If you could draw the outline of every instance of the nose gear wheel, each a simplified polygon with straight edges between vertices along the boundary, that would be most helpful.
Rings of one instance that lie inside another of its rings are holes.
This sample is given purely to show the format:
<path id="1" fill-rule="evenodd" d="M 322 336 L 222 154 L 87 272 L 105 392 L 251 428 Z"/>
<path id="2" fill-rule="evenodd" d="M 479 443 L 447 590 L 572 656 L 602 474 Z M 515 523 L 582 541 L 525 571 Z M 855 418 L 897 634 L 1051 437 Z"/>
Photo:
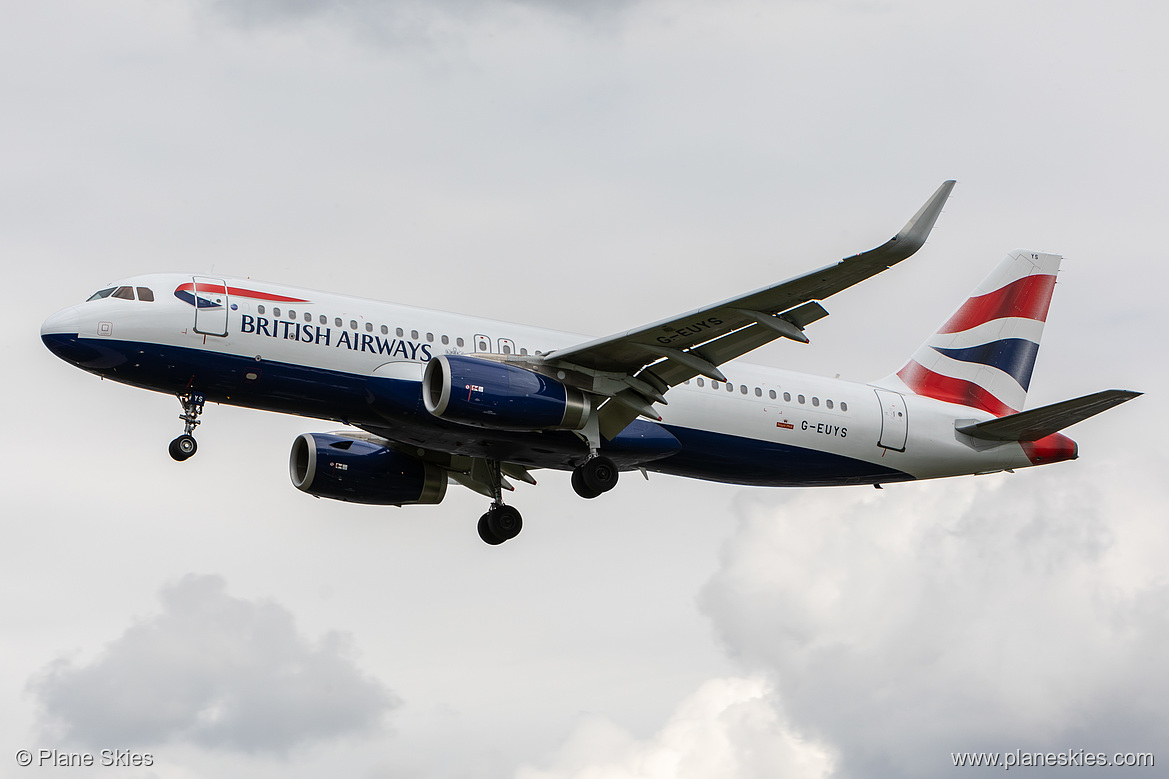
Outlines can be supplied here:
<path id="1" fill-rule="evenodd" d="M 195 454 L 197 450 L 197 443 L 192 434 L 196 426 L 200 424 L 199 417 L 203 410 L 205 402 L 205 397 L 202 393 L 191 391 L 177 396 L 184 412 L 179 417 L 184 423 L 184 433 L 172 441 L 169 446 L 170 456 L 177 461 L 184 461 Z"/>

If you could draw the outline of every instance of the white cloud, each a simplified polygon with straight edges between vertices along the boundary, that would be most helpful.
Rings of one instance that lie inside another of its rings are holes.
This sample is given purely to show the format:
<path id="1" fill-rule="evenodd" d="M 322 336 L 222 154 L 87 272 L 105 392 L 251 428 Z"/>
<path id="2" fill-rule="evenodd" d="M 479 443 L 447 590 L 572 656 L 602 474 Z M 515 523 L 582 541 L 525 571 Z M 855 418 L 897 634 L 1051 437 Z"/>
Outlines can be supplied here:
<path id="1" fill-rule="evenodd" d="M 591 715 L 582 719 L 547 768 L 523 767 L 516 772 L 517 779 L 673 779 L 795 777 L 802 779 L 817 779 L 830 775 L 833 759 L 821 745 L 809 741 L 792 731 L 773 704 L 768 683 L 761 677 L 711 679 L 680 704 L 663 728 L 650 739 L 638 740 L 603 716 Z"/>
<path id="2" fill-rule="evenodd" d="M 1158 668 L 1169 647 L 1169 584 L 1153 562 L 1167 539 L 1159 527 L 1164 491 L 1143 467 L 1085 480 L 1081 463 L 1008 477 L 906 485 L 885 489 L 797 493 L 782 501 L 745 499 L 739 531 L 726 547 L 722 569 L 703 592 L 702 602 L 729 646 L 750 667 L 773 674 L 792 723 L 840 751 L 842 776 L 933 776 L 955 750 L 1152 749 L 1169 716 L 1169 684 Z"/>
<path id="3" fill-rule="evenodd" d="M 246 601 L 227 595 L 222 577 L 189 575 L 162 590 L 163 612 L 128 627 L 122 636 L 108 644 L 93 662 L 78 668 L 64 658 L 56 661 L 30 683 L 48 718 L 48 732 L 66 742 L 104 748 L 120 742 L 148 746 L 177 741 L 230 751 L 284 753 L 302 744 L 377 731 L 383 717 L 398 701 L 380 682 L 363 674 L 355 665 L 345 636 L 331 632 L 313 644 L 297 633 L 291 613 L 275 603 Z"/>

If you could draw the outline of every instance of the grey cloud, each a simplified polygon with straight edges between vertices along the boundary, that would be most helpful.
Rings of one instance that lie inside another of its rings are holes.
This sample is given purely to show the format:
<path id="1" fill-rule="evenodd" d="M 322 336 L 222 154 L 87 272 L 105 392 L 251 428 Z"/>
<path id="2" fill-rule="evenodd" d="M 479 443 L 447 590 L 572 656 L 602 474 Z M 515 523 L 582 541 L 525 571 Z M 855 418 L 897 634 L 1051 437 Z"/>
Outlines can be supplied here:
<path id="1" fill-rule="evenodd" d="M 604 717 L 594 716 L 583 717 L 547 767 L 522 766 L 516 773 L 516 779 L 592 779 L 598 777 L 652 779 L 704 779 L 711 776 L 726 779 L 760 779 L 767 777 L 822 779 L 831 775 L 833 758 L 821 745 L 810 742 L 791 732 L 781 712 L 772 705 L 769 684 L 761 677 L 745 678 L 717 678 L 709 680 L 678 706 L 664 726 L 650 739 L 637 740 Z"/>
<path id="2" fill-rule="evenodd" d="M 332 631 L 314 644 L 297 632 L 292 614 L 276 603 L 247 601 L 227 595 L 222 577 L 189 575 L 161 592 L 162 613 L 134 624 L 106 647 L 92 663 L 77 668 L 67 660 L 57 660 L 29 684 L 48 718 L 48 729 L 67 742 L 102 747 L 117 744 L 153 745 L 171 741 L 186 741 L 221 750 L 282 753 L 305 743 L 376 730 L 383 716 L 399 702 L 379 681 L 366 676 L 354 665 L 345 637 Z"/>
<path id="3" fill-rule="evenodd" d="M 436 0 L 429 2 L 413 0 L 232 0 L 199 0 L 201 6 L 226 23 L 246 29 L 287 26 L 311 22 L 335 23 L 368 37 L 389 40 L 429 36 L 433 30 L 452 20 L 474 20 L 513 10 L 528 10 L 580 21 L 606 21 L 618 16 L 626 9 L 639 4 L 642 0 L 600 0 L 596 2 L 575 2 L 571 0 Z"/>
<path id="4" fill-rule="evenodd" d="M 775 507 L 771 501 L 745 504 L 741 527 L 725 550 L 722 568 L 702 593 L 702 602 L 729 648 L 754 669 L 770 671 L 793 726 L 837 751 L 841 776 L 933 776 L 949 764 L 950 752 L 974 750 L 1154 750 L 1169 721 L 1169 684 L 1159 666 L 1169 647 L 1169 585 L 1149 560 L 1156 555 L 1157 506 L 1165 504 L 1159 488 L 1133 474 L 1128 484 L 1077 480 L 1070 471 L 1055 470 L 997 479 L 899 486 L 885 490 L 800 494 Z M 1144 490 L 1138 511 L 1121 508 L 1125 491 Z"/>

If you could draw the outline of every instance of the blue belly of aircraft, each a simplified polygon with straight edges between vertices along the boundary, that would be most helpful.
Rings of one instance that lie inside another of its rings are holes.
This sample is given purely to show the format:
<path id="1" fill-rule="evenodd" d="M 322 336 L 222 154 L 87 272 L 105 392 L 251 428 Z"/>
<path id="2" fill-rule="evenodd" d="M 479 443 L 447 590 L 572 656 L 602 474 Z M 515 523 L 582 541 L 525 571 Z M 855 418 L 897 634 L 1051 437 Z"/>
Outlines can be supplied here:
<path id="1" fill-rule="evenodd" d="M 489 430 L 444 422 L 424 410 L 419 382 L 360 375 L 293 364 L 265 361 L 195 349 L 138 342 L 78 338 L 74 335 L 53 334 L 41 336 L 47 348 L 62 359 L 98 375 L 130 385 L 175 395 L 196 389 L 213 402 L 334 421 L 359 427 L 396 441 L 452 453 L 564 470 L 571 469 L 588 455 L 581 438 L 567 431 L 519 432 Z M 822 451 L 696 429 L 638 420 L 601 448 L 621 468 L 645 467 L 656 472 L 727 483 L 766 486 L 825 486 L 912 480 L 909 474 L 875 464 Z"/>

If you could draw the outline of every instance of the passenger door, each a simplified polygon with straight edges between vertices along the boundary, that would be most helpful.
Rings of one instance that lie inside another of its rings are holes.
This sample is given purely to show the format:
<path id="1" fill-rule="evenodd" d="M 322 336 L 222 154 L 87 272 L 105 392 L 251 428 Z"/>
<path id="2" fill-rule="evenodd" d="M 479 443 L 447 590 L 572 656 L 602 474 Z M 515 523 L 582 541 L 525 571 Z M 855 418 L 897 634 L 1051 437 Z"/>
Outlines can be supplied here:
<path id="1" fill-rule="evenodd" d="M 907 411 L 904 398 L 900 393 L 887 390 L 875 389 L 880 405 L 882 413 L 882 425 L 878 443 L 881 447 L 897 451 L 904 451 L 906 447 L 907 435 Z"/>
<path id="2" fill-rule="evenodd" d="M 227 330 L 229 303 L 226 284 L 222 279 L 198 276 L 194 276 L 195 320 L 194 329 L 196 333 L 215 336 L 227 336 Z"/>

